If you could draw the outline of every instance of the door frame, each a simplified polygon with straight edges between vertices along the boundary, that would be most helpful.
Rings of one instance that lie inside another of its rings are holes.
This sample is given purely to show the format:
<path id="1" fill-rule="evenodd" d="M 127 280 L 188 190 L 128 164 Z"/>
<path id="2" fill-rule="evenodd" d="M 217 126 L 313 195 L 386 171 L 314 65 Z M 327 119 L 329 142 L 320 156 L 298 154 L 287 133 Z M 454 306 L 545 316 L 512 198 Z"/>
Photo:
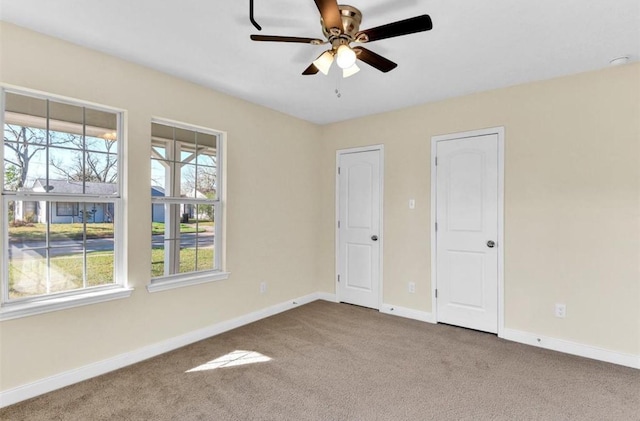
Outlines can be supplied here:
<path id="1" fill-rule="evenodd" d="M 379 226 L 379 253 L 380 251 L 379 261 L 378 310 L 382 309 L 383 297 L 383 266 L 384 222 L 383 212 L 384 204 L 384 144 L 344 149 L 340 149 L 336 151 L 335 178 L 335 215 L 334 219 L 335 235 L 335 271 L 334 269 L 336 299 L 337 303 L 341 301 L 339 284 L 338 279 L 338 269 L 340 266 L 340 246 L 339 248 L 340 232 L 338 225 L 340 206 L 340 183 L 338 170 L 340 163 L 340 157 L 343 155 L 362 152 L 375 151 L 379 151 L 380 189 L 380 194 L 379 213 L 380 217 Z"/>
<path id="2" fill-rule="evenodd" d="M 432 318 L 434 323 L 438 323 L 436 294 L 437 282 L 437 239 L 435 230 L 437 207 L 436 198 L 437 188 L 436 155 L 438 142 L 459 139 L 495 134 L 498 138 L 498 213 L 497 249 L 498 269 L 497 273 L 498 295 L 498 320 L 497 333 L 498 337 L 504 337 L 504 221 L 504 144 L 505 130 L 503 126 L 441 135 L 431 136 L 431 156 L 430 160 L 431 170 L 431 237 L 430 241 L 431 257 L 431 288 Z"/>

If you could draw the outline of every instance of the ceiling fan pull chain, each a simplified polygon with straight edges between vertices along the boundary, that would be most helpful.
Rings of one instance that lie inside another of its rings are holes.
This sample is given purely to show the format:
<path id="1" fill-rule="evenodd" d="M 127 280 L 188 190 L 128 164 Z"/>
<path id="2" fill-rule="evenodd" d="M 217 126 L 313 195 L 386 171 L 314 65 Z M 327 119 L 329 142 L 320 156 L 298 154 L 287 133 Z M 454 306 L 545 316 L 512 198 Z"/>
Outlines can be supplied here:
<path id="1" fill-rule="evenodd" d="M 341 79 L 338 75 L 338 77 L 336 77 L 336 86 L 335 93 L 337 98 L 341 98 L 342 95 L 340 91 L 340 85 Z"/>
<path id="2" fill-rule="evenodd" d="M 250 0 L 250 20 L 251 22 L 257 30 L 261 31 L 262 29 L 260 25 L 255 21 L 254 16 L 254 1 L 252 0 Z"/>

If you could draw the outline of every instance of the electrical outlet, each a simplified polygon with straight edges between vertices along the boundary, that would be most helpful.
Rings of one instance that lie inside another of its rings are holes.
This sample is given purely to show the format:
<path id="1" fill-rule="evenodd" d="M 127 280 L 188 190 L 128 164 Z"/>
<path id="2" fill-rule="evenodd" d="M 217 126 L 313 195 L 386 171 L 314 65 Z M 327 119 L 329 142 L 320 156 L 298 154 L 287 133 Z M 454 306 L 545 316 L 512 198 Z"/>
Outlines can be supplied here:
<path id="1" fill-rule="evenodd" d="M 415 293 L 416 287 L 415 282 L 409 282 L 408 285 L 408 292 L 411 293 Z"/>
<path id="2" fill-rule="evenodd" d="M 555 317 L 561 318 L 565 318 L 566 316 L 566 306 L 565 304 L 557 303 L 555 305 Z"/>
<path id="3" fill-rule="evenodd" d="M 415 209 L 415 199 L 410 199 L 409 202 L 409 209 Z"/>
<path id="4" fill-rule="evenodd" d="M 260 281 L 260 293 L 262 294 L 266 293 L 267 289 L 267 283 L 266 281 L 262 281 L 261 283 Z"/>

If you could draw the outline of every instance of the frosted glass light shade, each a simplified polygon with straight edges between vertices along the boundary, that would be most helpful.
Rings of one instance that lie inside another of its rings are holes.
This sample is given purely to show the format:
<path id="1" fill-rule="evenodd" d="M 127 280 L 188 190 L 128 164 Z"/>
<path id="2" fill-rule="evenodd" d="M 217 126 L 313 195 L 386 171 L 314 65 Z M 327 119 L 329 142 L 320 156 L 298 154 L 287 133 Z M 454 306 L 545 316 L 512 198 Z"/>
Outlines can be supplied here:
<path id="1" fill-rule="evenodd" d="M 333 63 L 334 57 L 333 53 L 330 51 L 326 51 L 319 57 L 313 62 L 317 69 L 325 75 L 327 75 L 329 71 L 331 64 Z"/>
<path id="2" fill-rule="evenodd" d="M 343 70 L 343 78 L 346 78 L 351 76 L 359 72 L 360 70 L 360 68 L 354 63 L 350 68 L 344 69 Z"/>
<path id="3" fill-rule="evenodd" d="M 343 69 L 347 69 L 351 67 L 355 64 L 356 60 L 356 53 L 347 45 L 341 45 L 337 50 L 337 56 L 336 61 L 339 67 Z"/>

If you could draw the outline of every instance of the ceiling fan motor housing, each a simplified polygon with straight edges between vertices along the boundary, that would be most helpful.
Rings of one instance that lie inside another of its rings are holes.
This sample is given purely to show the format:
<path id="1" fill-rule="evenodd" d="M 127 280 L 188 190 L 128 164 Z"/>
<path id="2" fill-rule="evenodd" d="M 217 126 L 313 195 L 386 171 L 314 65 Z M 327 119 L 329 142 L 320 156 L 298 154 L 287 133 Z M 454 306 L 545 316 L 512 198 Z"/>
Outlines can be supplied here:
<path id="1" fill-rule="evenodd" d="M 362 14 L 360 10 L 352 6 L 346 5 L 339 5 L 342 23 L 342 34 L 333 31 L 325 26 L 324 21 L 322 24 L 323 33 L 332 44 L 334 39 L 339 37 L 346 38 L 347 43 L 355 40 L 357 32 L 358 32 L 362 21 Z"/>

